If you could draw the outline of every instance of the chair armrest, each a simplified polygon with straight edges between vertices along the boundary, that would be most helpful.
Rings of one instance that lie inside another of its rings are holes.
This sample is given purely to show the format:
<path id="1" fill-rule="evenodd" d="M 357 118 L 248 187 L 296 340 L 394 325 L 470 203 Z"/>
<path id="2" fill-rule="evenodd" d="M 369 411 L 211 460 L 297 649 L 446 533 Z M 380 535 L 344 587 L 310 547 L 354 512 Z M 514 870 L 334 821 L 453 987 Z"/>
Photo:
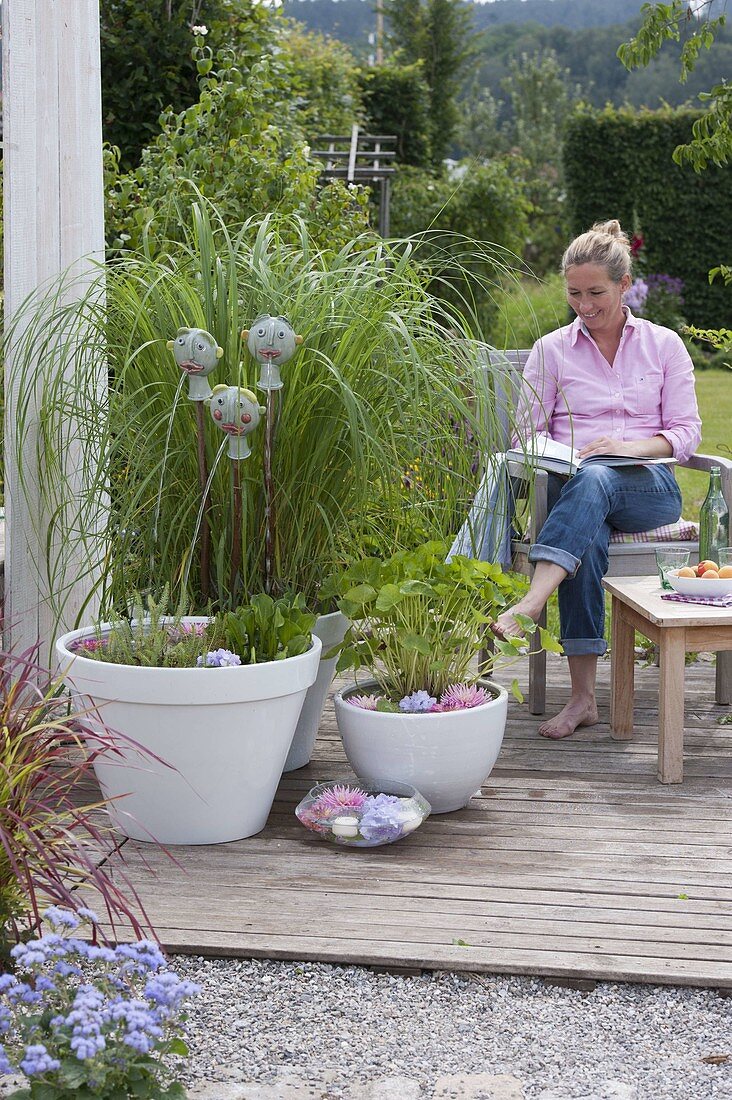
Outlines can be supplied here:
<path id="1" fill-rule="evenodd" d="M 694 454 L 686 461 L 677 465 L 687 468 L 706 472 L 710 471 L 712 466 L 719 466 L 721 471 L 722 492 L 729 508 L 732 512 L 732 459 L 712 455 Z"/>
<path id="2" fill-rule="evenodd" d="M 546 470 L 539 469 L 519 459 L 510 459 L 507 464 L 509 477 L 533 483 L 533 496 L 529 513 L 529 524 L 528 531 L 529 541 L 533 544 L 548 515 L 548 474 Z"/>

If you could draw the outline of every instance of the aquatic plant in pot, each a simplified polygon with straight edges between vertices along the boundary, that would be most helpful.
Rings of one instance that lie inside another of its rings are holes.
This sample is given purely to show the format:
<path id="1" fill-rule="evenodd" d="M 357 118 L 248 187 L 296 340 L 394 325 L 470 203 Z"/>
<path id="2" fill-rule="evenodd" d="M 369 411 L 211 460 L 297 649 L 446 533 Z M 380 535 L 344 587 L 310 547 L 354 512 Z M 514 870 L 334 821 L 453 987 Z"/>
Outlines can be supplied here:
<path id="1" fill-rule="evenodd" d="M 462 808 L 489 775 L 498 756 L 505 731 L 508 697 L 506 689 L 488 679 L 486 665 L 479 671 L 476 661 L 487 625 L 516 593 L 517 582 L 495 564 L 456 556 L 447 564 L 445 543 L 431 542 L 414 551 L 401 551 L 384 561 L 371 557 L 354 564 L 340 577 L 340 606 L 352 623 L 338 659 L 338 671 L 366 669 L 371 678 L 335 693 L 336 716 L 346 755 L 355 774 L 368 780 L 385 775 L 418 788 L 437 814 Z M 514 657 L 527 643 L 516 639 L 496 644 L 496 653 Z M 543 629 L 540 641 L 549 648 L 559 647 Z M 527 636 L 537 631 L 534 623 L 521 617 Z"/>
<path id="2" fill-rule="evenodd" d="M 65 629 L 89 619 L 76 594 L 81 576 L 104 621 L 126 606 L 130 592 L 170 586 L 172 598 L 202 615 L 236 606 L 244 594 L 264 590 L 265 540 L 264 448 L 258 444 L 239 472 L 245 505 L 237 517 L 234 507 L 234 466 L 222 453 L 221 437 L 211 416 L 204 419 L 202 437 L 209 483 L 203 508 L 196 445 L 198 408 L 183 389 L 185 379 L 167 345 L 181 327 L 207 331 L 222 352 L 209 379 L 258 393 L 259 366 L 240 335 L 263 313 L 284 314 L 304 343 L 283 370 L 272 462 L 273 505 L 277 520 L 271 549 L 273 594 L 300 591 L 311 608 L 345 626 L 323 581 L 364 551 L 380 555 L 458 530 L 481 476 L 474 468 L 475 454 L 490 454 L 499 428 L 469 326 L 425 290 L 425 278 L 405 247 L 394 249 L 366 235 L 333 252 L 316 247 L 304 222 L 263 218 L 231 231 L 200 196 L 194 204 L 192 229 L 151 258 L 141 253 L 120 257 L 71 305 L 60 286 L 19 333 L 14 349 L 14 383 L 19 394 L 18 453 L 38 429 L 36 469 L 19 460 L 20 477 L 41 485 L 48 524 L 39 570 L 48 580 L 48 598 Z M 333 665 L 329 666 L 301 756 L 289 766 L 306 763 Z M 403 474 L 420 457 L 424 480 L 405 493 Z M 63 451 L 69 422 L 77 426 L 73 464 Z M 211 552 L 204 570 L 200 548 L 205 518 Z M 100 361 L 109 394 L 99 399 Z M 88 355 L 89 347 L 107 349 L 104 357 Z"/>
<path id="3" fill-rule="evenodd" d="M 66 682 L 93 732 L 98 721 L 119 734 L 111 756 L 91 733 L 87 743 L 94 753 L 94 769 L 116 826 L 133 839 L 171 844 L 206 844 L 241 839 L 261 831 L 269 813 L 307 690 L 316 679 L 322 643 L 311 632 L 315 616 L 305 609 L 302 597 L 273 597 L 261 593 L 233 611 L 220 612 L 213 618 L 163 614 L 165 605 L 148 599 L 146 609 L 139 603 L 131 620 L 122 618 L 64 634 L 55 647 Z"/>

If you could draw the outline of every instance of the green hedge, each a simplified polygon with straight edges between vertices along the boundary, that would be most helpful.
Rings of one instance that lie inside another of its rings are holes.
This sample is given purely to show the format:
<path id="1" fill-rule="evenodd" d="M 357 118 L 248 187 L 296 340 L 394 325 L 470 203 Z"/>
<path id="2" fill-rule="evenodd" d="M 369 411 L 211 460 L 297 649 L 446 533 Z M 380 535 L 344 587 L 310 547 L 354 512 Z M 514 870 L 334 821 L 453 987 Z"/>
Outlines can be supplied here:
<path id="1" fill-rule="evenodd" d="M 685 284 L 683 313 L 688 322 L 705 327 L 730 327 L 732 292 L 718 281 L 709 285 L 708 269 L 732 259 L 732 167 L 710 167 L 700 174 L 672 162 L 673 149 L 691 138 L 691 126 L 700 113 L 689 109 L 649 111 L 606 108 L 600 112 L 583 106 L 568 119 L 564 147 L 564 165 L 572 235 L 585 231 L 594 221 L 618 218 L 626 230 L 639 229 L 644 238 L 643 269 L 645 274 L 662 273 L 681 278 Z"/>

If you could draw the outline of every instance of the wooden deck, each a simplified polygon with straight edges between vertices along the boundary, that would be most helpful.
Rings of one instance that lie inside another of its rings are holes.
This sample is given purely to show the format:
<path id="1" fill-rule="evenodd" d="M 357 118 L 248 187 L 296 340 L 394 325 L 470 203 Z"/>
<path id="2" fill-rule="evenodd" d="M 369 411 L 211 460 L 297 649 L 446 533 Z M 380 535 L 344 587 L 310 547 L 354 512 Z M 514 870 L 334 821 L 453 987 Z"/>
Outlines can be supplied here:
<path id="1" fill-rule="evenodd" d="M 171 849 L 177 864 L 148 844 L 124 843 L 126 873 L 133 878 L 163 944 L 173 951 L 206 955 L 264 957 L 407 967 L 732 987 L 732 727 L 716 721 L 730 709 L 713 705 L 714 666 L 700 661 L 686 670 L 685 783 L 666 787 L 656 781 L 657 667 L 636 670 L 636 739 L 614 743 L 608 734 L 609 662 L 600 661 L 600 725 L 559 743 L 537 737 L 537 720 L 515 703 L 510 706 L 506 739 L 496 768 L 477 797 L 462 811 L 429 819 L 414 835 L 394 845 L 370 850 L 336 847 L 306 832 L 292 814 L 295 804 L 315 781 L 351 776 L 328 704 L 312 765 L 284 777 L 266 829 L 256 837 L 227 845 Z M 549 658 L 549 706 L 553 710 L 567 687 L 566 662 Z"/>

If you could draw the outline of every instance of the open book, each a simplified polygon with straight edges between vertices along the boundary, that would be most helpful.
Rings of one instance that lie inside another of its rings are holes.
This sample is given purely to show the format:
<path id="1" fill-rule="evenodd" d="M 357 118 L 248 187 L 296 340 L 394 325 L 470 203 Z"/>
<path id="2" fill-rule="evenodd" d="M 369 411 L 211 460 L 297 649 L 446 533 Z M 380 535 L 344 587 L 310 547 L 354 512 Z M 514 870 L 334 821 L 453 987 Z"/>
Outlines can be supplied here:
<path id="1" fill-rule="evenodd" d="M 572 474 L 580 468 L 591 465 L 623 466 L 657 464 L 674 464 L 676 460 L 671 457 L 656 458 L 643 456 L 632 457 L 609 454 L 596 454 L 580 459 L 578 451 L 545 435 L 537 435 L 527 442 L 525 450 L 517 448 L 506 451 L 506 458 L 530 463 L 542 469 L 562 474 Z"/>

